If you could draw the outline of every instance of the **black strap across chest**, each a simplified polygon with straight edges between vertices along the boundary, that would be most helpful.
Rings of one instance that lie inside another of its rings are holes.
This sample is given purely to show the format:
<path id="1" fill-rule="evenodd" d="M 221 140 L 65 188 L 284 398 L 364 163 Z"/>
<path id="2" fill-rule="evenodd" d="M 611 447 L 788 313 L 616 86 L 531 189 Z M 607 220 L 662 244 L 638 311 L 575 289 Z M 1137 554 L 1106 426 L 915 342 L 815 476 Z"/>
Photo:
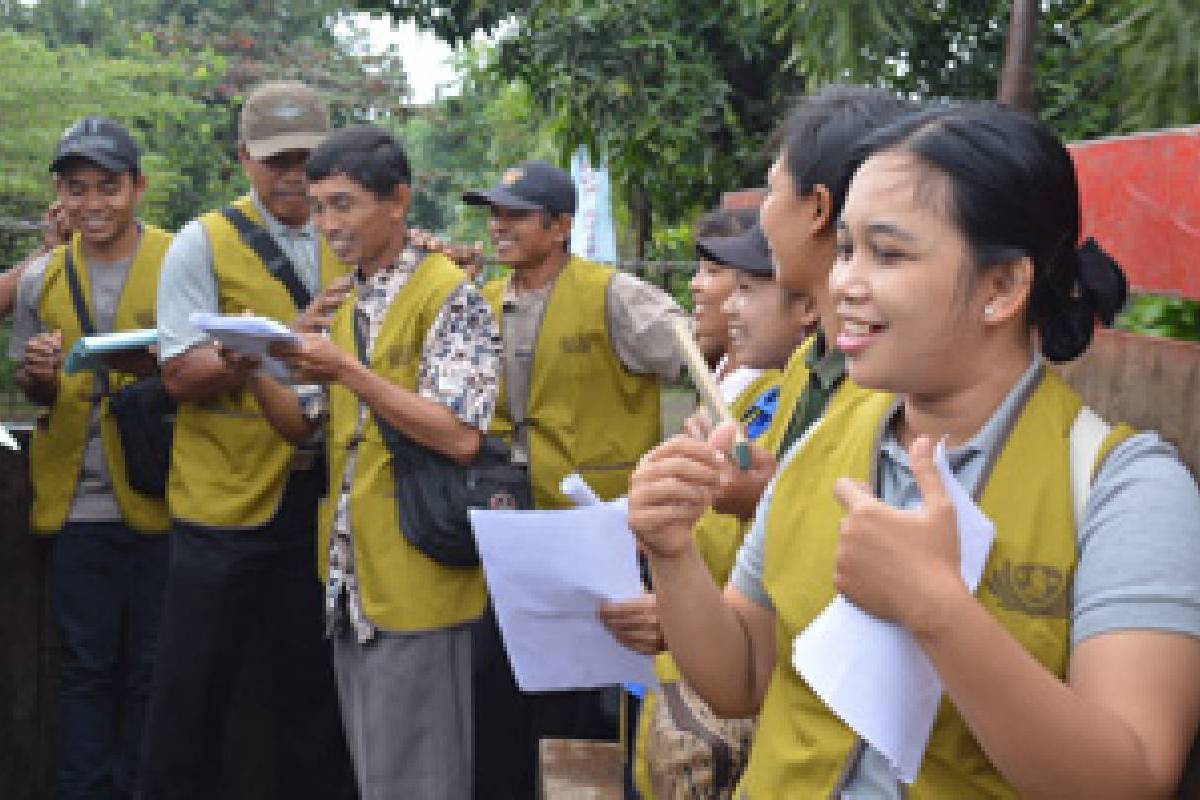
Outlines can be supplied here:
<path id="1" fill-rule="evenodd" d="M 262 261 L 268 272 L 286 288 L 297 310 L 302 311 L 312 302 L 312 295 L 299 278 L 294 265 L 265 227 L 255 223 L 240 210 L 232 206 L 226 206 L 220 212 L 237 231 L 244 244 L 252 250 Z"/>
<path id="2" fill-rule="evenodd" d="M 97 332 L 83 295 L 81 284 L 73 258 L 72 247 L 69 243 L 65 248 L 65 270 L 74 308 L 79 322 L 80 328 L 84 336 L 94 336 Z M 110 384 L 107 368 L 100 367 L 94 371 L 95 375 L 100 387 L 100 395 L 108 395 L 110 391 Z"/>

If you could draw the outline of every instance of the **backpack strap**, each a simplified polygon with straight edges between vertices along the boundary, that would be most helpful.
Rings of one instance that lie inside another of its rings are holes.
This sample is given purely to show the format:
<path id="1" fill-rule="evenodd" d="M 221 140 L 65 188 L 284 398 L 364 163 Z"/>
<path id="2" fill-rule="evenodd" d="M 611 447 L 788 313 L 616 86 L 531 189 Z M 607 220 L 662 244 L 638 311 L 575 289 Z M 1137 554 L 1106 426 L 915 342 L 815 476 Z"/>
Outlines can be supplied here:
<path id="1" fill-rule="evenodd" d="M 1094 470 L 1103 445 L 1112 429 L 1104 420 L 1089 407 L 1083 405 L 1076 417 L 1069 435 L 1069 443 L 1072 501 L 1075 523 L 1078 526 L 1083 517 L 1084 508 L 1090 493 Z"/>
<path id="2" fill-rule="evenodd" d="M 95 326 L 84 299 L 81 285 L 77 270 L 73 259 L 72 246 L 69 242 L 65 248 L 65 271 L 74 308 L 83 336 L 92 336 L 96 334 Z M 94 371 L 102 395 L 110 395 L 110 386 L 107 368 L 101 367 Z"/>
<path id="3" fill-rule="evenodd" d="M 270 274 L 284 285 L 298 311 L 303 311 L 312 301 L 311 294 L 299 278 L 292 262 L 271 235 L 268 230 L 252 221 L 240 210 L 232 206 L 225 206 L 220 212 L 237 231 L 244 244 L 257 254 Z"/>

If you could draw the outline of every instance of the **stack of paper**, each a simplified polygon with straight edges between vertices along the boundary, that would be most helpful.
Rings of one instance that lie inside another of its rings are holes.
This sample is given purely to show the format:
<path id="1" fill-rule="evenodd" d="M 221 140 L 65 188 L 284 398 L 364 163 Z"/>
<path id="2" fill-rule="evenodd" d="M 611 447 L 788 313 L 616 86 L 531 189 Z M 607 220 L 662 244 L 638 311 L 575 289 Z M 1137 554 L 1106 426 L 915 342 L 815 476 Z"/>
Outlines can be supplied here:
<path id="1" fill-rule="evenodd" d="M 266 317 L 243 315 L 226 315 L 203 312 L 193 312 L 189 318 L 192 324 L 226 347 L 244 354 L 262 356 L 267 355 L 269 346 L 274 343 L 300 344 L 300 340 L 296 333 L 280 322 Z"/>
<path id="2" fill-rule="evenodd" d="M 237 352 L 261 358 L 262 370 L 273 377 L 286 380 L 289 374 L 288 368 L 280 361 L 270 356 L 268 350 L 273 343 L 281 343 L 298 346 L 301 340 L 296 333 L 279 321 L 261 316 L 241 315 L 225 315 L 206 312 L 192 312 L 189 318 L 191 323 L 225 347 Z"/>
<path id="3" fill-rule="evenodd" d="M 909 785 L 916 780 L 944 689 L 934 667 L 905 628 L 869 615 L 840 595 L 793 641 L 793 666 L 799 675 L 839 718 L 886 758 L 898 778 Z M 934 454 L 938 470 L 957 513 L 962 578 L 972 592 L 977 588 L 994 536 L 994 527 L 950 472 L 942 442 Z"/>

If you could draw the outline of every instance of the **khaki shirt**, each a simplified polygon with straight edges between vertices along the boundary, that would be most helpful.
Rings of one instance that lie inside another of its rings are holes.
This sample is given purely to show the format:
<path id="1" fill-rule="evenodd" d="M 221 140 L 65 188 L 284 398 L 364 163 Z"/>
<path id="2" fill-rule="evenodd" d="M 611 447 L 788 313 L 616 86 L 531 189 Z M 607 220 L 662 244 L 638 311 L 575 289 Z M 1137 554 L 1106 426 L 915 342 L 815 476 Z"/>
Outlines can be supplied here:
<path id="1" fill-rule="evenodd" d="M 654 374 L 665 380 L 672 380 L 678 377 L 684 363 L 675 343 L 670 318 L 684 313 L 670 296 L 658 288 L 628 273 L 616 272 L 607 287 L 606 320 L 611 345 L 621 364 L 633 374 Z M 503 297 L 502 334 L 502 359 L 508 407 L 513 420 L 523 419 L 528 397 L 533 357 L 545 307 L 556 280 L 536 290 L 518 293 L 510 280 Z M 526 432 L 522 427 L 518 445 L 520 452 L 527 452 Z"/>

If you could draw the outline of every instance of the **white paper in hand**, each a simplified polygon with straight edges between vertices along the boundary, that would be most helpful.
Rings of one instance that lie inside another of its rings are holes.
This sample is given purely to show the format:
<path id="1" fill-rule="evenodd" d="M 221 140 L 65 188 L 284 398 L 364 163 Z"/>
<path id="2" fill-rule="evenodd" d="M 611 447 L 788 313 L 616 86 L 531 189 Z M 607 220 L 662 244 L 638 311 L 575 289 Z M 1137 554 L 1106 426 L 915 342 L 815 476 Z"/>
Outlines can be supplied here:
<path id="1" fill-rule="evenodd" d="M 601 504 L 573 510 L 551 511 L 470 511 L 471 521 L 503 639 L 517 681 L 522 691 L 549 691 L 597 687 L 629 682 L 654 683 L 652 659 L 621 646 L 600 623 L 596 613 L 600 602 L 639 597 L 642 591 L 633 538 L 623 506 Z"/>
<path id="2" fill-rule="evenodd" d="M 16 451 L 20 451 L 20 445 L 18 441 L 8 430 L 3 424 L 0 424 L 0 446 Z"/>
<path id="3" fill-rule="evenodd" d="M 828 707 L 864 740 L 885 757 L 899 779 L 910 785 L 916 780 L 944 688 L 934 668 L 908 631 L 900 626 L 869 615 L 840 595 L 793 641 L 792 666 Z M 949 470 L 943 442 L 935 450 L 935 464 L 956 511 L 960 545 L 962 579 L 973 593 L 978 586 L 994 536 L 994 527 Z"/>
<path id="4" fill-rule="evenodd" d="M 267 355 L 269 346 L 275 342 L 299 345 L 300 340 L 296 333 L 278 321 L 266 317 L 243 315 L 225 315 L 199 311 L 190 313 L 189 318 L 192 324 L 226 347 L 232 350 L 249 355 L 262 356 Z"/>

